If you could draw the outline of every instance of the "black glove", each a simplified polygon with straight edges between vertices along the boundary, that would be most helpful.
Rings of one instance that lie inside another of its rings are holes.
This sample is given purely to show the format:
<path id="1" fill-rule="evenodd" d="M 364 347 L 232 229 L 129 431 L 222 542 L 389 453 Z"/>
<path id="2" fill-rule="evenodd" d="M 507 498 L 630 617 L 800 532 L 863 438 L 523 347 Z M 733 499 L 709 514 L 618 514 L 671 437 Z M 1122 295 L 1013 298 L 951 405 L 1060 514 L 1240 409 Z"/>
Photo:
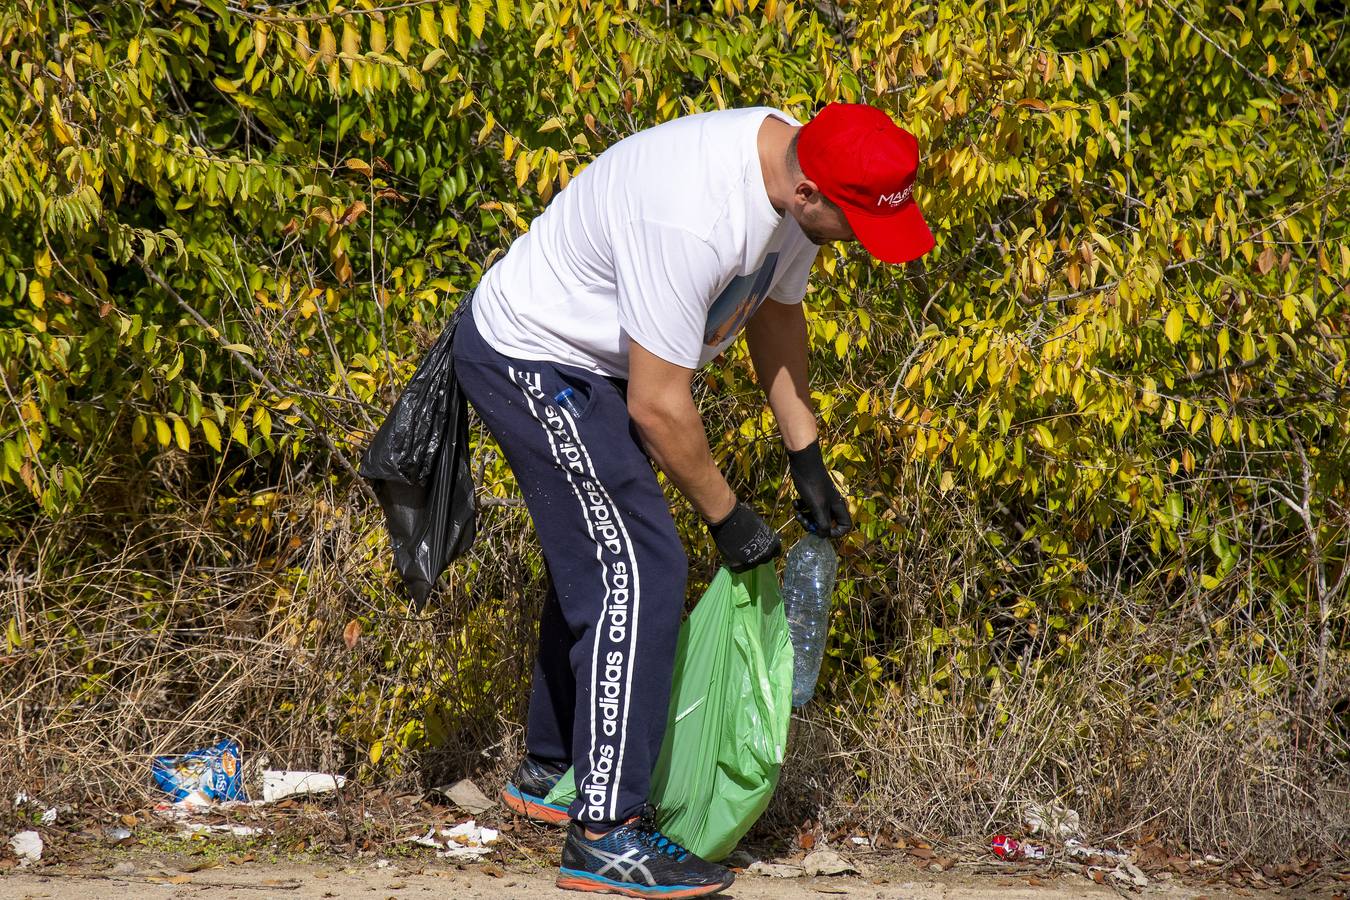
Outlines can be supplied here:
<path id="1" fill-rule="evenodd" d="M 781 551 L 781 542 L 776 532 L 747 504 L 739 501 L 730 514 L 721 521 L 707 526 L 726 565 L 732 572 L 738 573 L 748 571 L 777 557 Z"/>
<path id="2" fill-rule="evenodd" d="M 796 504 L 808 528 L 825 537 L 840 537 L 852 529 L 853 525 L 847 503 L 837 490 L 824 464 L 819 440 L 800 450 L 788 452 L 791 475 L 801 500 Z"/>

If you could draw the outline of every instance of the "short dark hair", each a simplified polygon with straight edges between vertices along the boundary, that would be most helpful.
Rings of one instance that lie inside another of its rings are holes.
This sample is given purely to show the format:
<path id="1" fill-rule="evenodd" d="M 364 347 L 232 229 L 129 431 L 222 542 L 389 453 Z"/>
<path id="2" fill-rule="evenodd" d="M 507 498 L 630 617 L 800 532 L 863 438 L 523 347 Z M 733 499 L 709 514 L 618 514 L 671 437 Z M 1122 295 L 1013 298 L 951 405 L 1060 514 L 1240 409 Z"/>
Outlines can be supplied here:
<path id="1" fill-rule="evenodd" d="M 786 161 L 791 173 L 798 181 L 807 177 L 801 167 L 798 155 L 798 139 L 801 132 L 800 127 L 791 137 L 786 153 Z M 818 191 L 822 200 L 830 208 L 839 210 L 838 205 L 823 193 Z"/>
<path id="2" fill-rule="evenodd" d="M 788 146 L 786 154 L 786 161 L 791 173 L 799 176 L 804 174 L 799 161 L 798 154 L 798 141 L 800 134 L 800 128 L 793 133 Z"/>

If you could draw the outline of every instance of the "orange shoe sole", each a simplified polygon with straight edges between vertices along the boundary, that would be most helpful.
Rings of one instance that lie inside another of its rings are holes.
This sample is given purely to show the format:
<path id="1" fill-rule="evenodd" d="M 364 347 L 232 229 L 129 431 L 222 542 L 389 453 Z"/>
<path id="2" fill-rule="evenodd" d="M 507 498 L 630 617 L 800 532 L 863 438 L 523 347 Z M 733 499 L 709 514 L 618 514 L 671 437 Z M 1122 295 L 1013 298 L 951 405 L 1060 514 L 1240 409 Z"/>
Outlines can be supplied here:
<path id="1" fill-rule="evenodd" d="M 560 874 L 554 884 L 560 889 L 585 892 L 614 894 L 623 896 L 643 898 L 688 898 L 712 895 L 727 889 L 730 885 L 712 885 L 673 890 L 655 888 L 643 889 L 637 886 L 629 887 L 606 879 L 597 880 L 564 874 Z"/>
<path id="2" fill-rule="evenodd" d="M 528 796 L 521 793 L 511 784 L 501 792 L 501 801 L 510 809 L 533 820 L 555 825 L 566 825 L 569 821 L 569 815 L 565 809 L 561 809 L 537 802 Z"/>

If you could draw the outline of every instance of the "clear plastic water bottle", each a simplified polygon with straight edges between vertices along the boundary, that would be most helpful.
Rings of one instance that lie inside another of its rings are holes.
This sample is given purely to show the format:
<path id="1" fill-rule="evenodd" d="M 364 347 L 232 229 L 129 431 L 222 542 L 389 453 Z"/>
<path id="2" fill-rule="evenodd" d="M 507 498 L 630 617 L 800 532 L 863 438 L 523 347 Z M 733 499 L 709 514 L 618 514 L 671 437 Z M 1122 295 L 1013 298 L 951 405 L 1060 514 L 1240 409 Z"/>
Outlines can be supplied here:
<path id="1" fill-rule="evenodd" d="M 808 533 L 787 552 L 782 587 L 782 595 L 794 653 L 794 668 L 792 706 L 803 707 L 813 697 L 823 657 L 829 625 L 829 611 L 837 573 L 837 554 L 830 540 L 814 533 Z"/>

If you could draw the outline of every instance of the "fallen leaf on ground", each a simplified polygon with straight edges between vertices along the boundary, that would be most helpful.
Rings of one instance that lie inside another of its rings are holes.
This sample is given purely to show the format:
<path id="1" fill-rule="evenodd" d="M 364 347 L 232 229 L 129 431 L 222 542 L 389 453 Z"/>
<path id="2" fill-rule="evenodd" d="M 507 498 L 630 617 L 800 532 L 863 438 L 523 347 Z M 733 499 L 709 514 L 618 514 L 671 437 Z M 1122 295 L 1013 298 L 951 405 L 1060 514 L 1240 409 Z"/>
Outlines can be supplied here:
<path id="1" fill-rule="evenodd" d="M 806 871 L 800 866 L 775 863 L 768 863 L 761 861 L 754 861 L 746 870 L 747 875 L 757 875 L 769 877 L 788 878 L 802 877 Z"/>
<path id="2" fill-rule="evenodd" d="M 827 848 L 822 848 L 807 855 L 802 864 L 807 874 L 811 876 L 826 875 L 856 874 L 858 869 L 836 852 Z"/>

